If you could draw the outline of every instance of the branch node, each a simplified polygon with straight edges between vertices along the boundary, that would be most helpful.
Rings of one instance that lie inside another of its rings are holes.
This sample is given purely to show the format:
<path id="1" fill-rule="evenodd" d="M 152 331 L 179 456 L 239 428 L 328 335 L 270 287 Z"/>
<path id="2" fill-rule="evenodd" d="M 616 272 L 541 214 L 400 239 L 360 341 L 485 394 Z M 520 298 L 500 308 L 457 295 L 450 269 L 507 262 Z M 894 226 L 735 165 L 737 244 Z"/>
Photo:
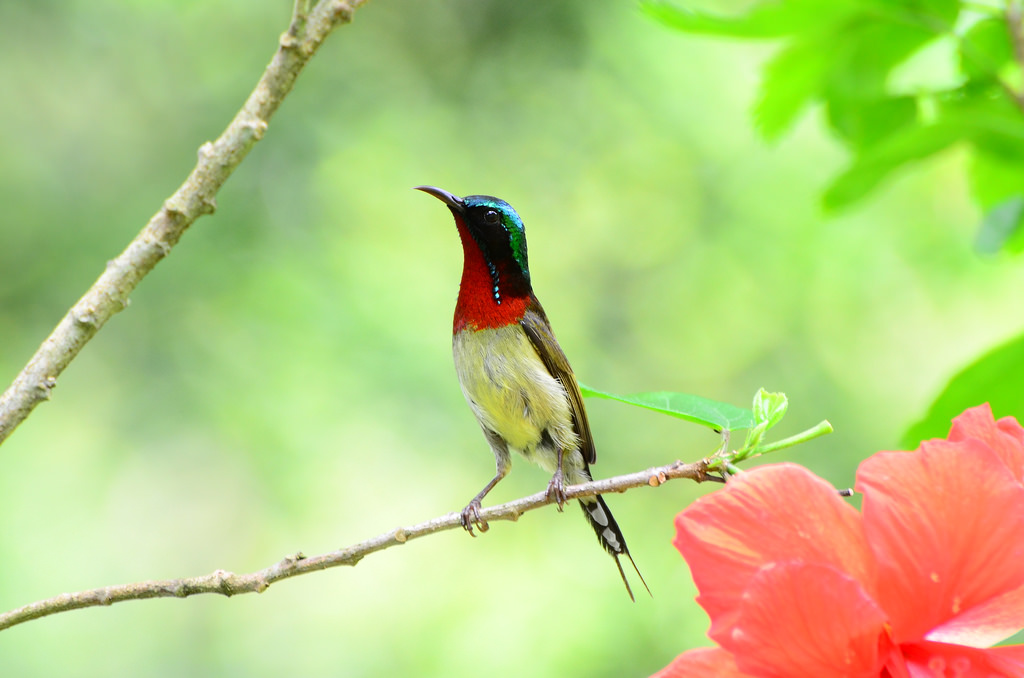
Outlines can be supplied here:
<path id="1" fill-rule="evenodd" d="M 96 308 L 91 305 L 81 309 L 76 308 L 71 312 L 76 323 L 86 326 L 95 328 L 99 328 L 99 320 L 96 314 Z"/>
<path id="2" fill-rule="evenodd" d="M 229 571 L 219 569 L 214 571 L 213 578 L 216 584 L 218 592 L 227 597 L 230 597 L 239 591 L 235 584 L 236 575 Z"/>
<path id="3" fill-rule="evenodd" d="M 286 556 L 272 568 L 275 574 L 279 574 L 294 569 L 297 563 L 307 558 L 301 551 Z M 265 585 L 269 586 L 269 582 Z"/>
<path id="4" fill-rule="evenodd" d="M 167 218 L 176 223 L 181 223 L 187 219 L 186 208 L 179 203 L 177 194 L 176 194 L 164 202 L 163 210 L 167 217 Z"/>
<path id="5" fill-rule="evenodd" d="M 395 530 L 393 538 L 396 542 L 400 543 L 404 543 L 407 541 L 408 537 L 404 529 L 400 527 Z"/>
<path id="6" fill-rule="evenodd" d="M 57 381 L 56 377 L 52 375 L 47 375 L 37 385 L 37 391 L 41 400 L 50 400 L 52 390 L 56 387 Z"/>
<path id="7" fill-rule="evenodd" d="M 155 255 L 159 260 L 170 254 L 173 246 L 169 243 L 164 241 L 156 233 L 147 233 L 141 238 L 141 242 L 148 247 L 156 250 Z M 164 209 L 171 219 L 176 220 L 184 220 L 185 216 L 183 212 L 176 208 L 165 205 Z M 108 268 L 119 266 L 120 262 L 113 260 L 108 263 Z M 121 311 L 127 306 L 127 299 L 122 305 Z"/>
<path id="8" fill-rule="evenodd" d="M 201 163 L 206 161 L 213 155 L 215 150 L 212 142 L 208 141 L 200 146 L 197 153 L 198 159 Z"/>
<path id="9" fill-rule="evenodd" d="M 162 589 L 174 597 L 183 598 L 188 596 L 187 588 L 182 580 L 175 580 L 167 583 L 169 584 L 165 586 Z"/>
<path id="10" fill-rule="evenodd" d="M 254 139 L 258 140 L 262 139 L 268 127 L 267 121 L 260 119 L 254 119 L 242 123 L 242 128 L 250 131 Z"/>
<path id="11" fill-rule="evenodd" d="M 335 21 L 339 23 L 351 23 L 355 12 L 346 4 L 335 7 L 334 13 Z"/>

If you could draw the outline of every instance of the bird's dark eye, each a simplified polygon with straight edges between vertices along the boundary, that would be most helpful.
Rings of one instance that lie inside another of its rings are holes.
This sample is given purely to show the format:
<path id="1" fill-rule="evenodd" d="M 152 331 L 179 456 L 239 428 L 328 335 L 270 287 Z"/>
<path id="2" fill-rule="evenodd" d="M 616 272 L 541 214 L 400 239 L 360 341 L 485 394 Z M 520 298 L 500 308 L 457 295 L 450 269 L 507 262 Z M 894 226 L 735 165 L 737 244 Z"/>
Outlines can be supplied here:
<path id="1" fill-rule="evenodd" d="M 496 210 L 490 209 L 484 213 L 483 218 L 484 222 L 488 225 L 494 226 L 499 224 L 501 220 L 499 214 Z"/>

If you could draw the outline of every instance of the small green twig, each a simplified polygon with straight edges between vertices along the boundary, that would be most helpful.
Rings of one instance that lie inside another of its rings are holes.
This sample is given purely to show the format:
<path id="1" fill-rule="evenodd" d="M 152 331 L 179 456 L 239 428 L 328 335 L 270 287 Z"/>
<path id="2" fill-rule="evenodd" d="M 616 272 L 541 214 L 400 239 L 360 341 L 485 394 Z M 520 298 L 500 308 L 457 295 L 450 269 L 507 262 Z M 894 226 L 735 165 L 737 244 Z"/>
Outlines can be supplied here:
<path id="1" fill-rule="evenodd" d="M 709 472 L 717 472 L 726 475 L 734 475 L 742 471 L 736 464 L 756 457 L 800 444 L 829 433 L 833 432 L 833 427 L 826 419 L 813 427 L 795 435 L 775 442 L 764 444 L 758 444 L 728 453 L 716 453 L 709 462 L 708 467 Z"/>
<path id="2" fill-rule="evenodd" d="M 772 452 L 806 442 L 813 439 L 833 432 L 833 426 L 826 420 L 824 420 L 813 427 L 793 436 L 784 439 L 779 441 L 758 446 L 749 451 L 749 454 L 735 460 L 740 461 Z"/>
<path id="3" fill-rule="evenodd" d="M 303 36 L 308 18 L 310 0 L 295 0 L 291 22 L 287 34 L 294 39 L 299 39 Z"/>

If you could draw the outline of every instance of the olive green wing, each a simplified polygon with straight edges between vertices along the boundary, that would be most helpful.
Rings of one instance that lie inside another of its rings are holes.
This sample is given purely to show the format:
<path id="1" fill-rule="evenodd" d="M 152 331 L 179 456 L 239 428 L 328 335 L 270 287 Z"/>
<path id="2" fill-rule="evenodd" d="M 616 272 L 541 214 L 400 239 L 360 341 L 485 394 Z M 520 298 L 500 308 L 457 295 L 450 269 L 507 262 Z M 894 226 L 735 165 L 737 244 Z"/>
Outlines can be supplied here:
<path id="1" fill-rule="evenodd" d="M 556 340 L 545 313 L 538 300 L 534 295 L 520 323 L 542 361 L 552 375 L 560 381 L 568 396 L 575 430 L 581 441 L 580 451 L 585 461 L 589 464 L 596 463 L 596 452 L 580 390 L 568 360 Z"/>

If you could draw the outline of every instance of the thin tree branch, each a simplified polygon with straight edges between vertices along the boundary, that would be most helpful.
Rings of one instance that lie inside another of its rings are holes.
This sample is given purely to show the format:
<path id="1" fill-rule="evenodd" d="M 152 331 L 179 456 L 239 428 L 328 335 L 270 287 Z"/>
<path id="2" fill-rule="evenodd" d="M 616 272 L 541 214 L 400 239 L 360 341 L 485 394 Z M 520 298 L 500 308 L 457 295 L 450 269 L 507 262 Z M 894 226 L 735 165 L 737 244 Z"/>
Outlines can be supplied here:
<path id="1" fill-rule="evenodd" d="M 241 575 L 220 569 L 204 576 L 168 580 L 148 581 L 65 594 L 26 605 L 0 615 L 0 630 L 57 613 L 133 600 L 167 597 L 183 598 L 200 594 L 220 594 L 228 597 L 245 593 L 261 593 L 276 581 L 344 565 L 354 566 L 368 555 L 425 536 L 461 527 L 460 513 L 453 512 L 412 526 L 400 527 L 363 542 L 321 555 L 307 557 L 300 553 L 288 556 L 276 564 L 256 572 Z M 656 487 L 674 478 L 688 478 L 698 482 L 722 479 L 708 474 L 708 459 L 693 463 L 678 462 L 664 466 L 564 488 L 569 499 L 622 491 L 646 485 Z M 523 514 L 552 503 L 545 491 L 500 505 L 482 509 L 480 513 L 484 521 L 516 520 Z"/>
<path id="2" fill-rule="evenodd" d="M 353 13 L 368 0 L 320 0 L 310 10 L 311 0 L 296 0 L 289 28 L 280 38 L 278 49 L 249 97 L 220 137 L 199 147 L 198 163 L 185 181 L 119 256 L 108 262 L 104 271 L 90 288 L 66 314 L 0 398 L 0 444 L 4 441 L 38 404 L 48 399 L 58 377 L 84 346 L 115 313 L 127 307 L 131 293 L 142 279 L 167 255 L 190 225 L 199 217 L 214 212 L 216 193 L 265 132 L 271 117 L 291 90 L 298 75 L 333 29 L 340 24 L 350 22 Z"/>

